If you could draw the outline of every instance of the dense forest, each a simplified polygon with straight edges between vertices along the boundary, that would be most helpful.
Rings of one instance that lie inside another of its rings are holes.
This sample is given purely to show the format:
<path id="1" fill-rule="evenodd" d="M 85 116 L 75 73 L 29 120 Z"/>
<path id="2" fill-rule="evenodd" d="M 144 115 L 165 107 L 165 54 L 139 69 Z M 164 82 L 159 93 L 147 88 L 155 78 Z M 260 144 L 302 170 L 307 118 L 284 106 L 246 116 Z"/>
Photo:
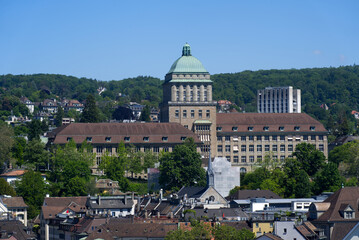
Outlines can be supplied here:
<path id="1" fill-rule="evenodd" d="M 302 95 L 302 111 L 307 112 L 321 121 L 329 128 L 335 123 L 346 121 L 355 132 L 355 120 L 351 117 L 350 110 L 359 110 L 359 65 L 324 68 L 300 69 L 246 71 L 235 73 L 214 74 L 210 77 L 214 81 L 213 94 L 215 100 L 225 99 L 234 102 L 242 111 L 251 112 L 256 112 L 256 91 L 266 87 L 289 86 L 301 89 Z M 37 102 L 50 97 L 61 99 L 66 98 L 84 101 L 89 93 L 95 94 L 97 101 L 106 101 L 117 100 L 120 104 L 131 101 L 141 102 L 153 106 L 158 106 L 162 97 L 161 79 L 145 76 L 141 76 L 115 81 L 105 81 L 54 74 L 12 75 L 0 75 L 0 103 L 4 103 L 4 96 L 11 97 L 27 96 L 31 101 Z M 99 96 L 96 92 L 99 87 L 104 87 L 108 89 Z M 324 104 L 328 105 L 329 111 L 319 107 Z M 46 94 L 42 89 L 50 89 L 51 95 Z"/>

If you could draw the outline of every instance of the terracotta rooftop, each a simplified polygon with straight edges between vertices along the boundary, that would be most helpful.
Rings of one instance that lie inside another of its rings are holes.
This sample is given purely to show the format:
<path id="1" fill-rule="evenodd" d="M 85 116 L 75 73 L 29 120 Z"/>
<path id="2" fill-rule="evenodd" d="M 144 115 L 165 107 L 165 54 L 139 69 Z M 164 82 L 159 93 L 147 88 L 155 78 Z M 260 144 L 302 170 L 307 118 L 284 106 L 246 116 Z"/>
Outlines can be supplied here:
<path id="1" fill-rule="evenodd" d="M 300 127 L 298 132 L 328 132 L 321 123 L 308 115 L 304 113 L 217 113 L 217 127 L 222 127 L 222 132 L 233 132 L 232 127 L 238 127 L 237 132 L 244 132 L 248 133 L 249 131 L 248 127 L 253 127 L 252 132 L 296 132 L 295 127 Z M 284 127 L 284 129 L 280 131 L 279 127 Z M 264 130 L 264 127 L 268 127 L 268 130 Z M 315 130 L 311 130 L 311 127 L 315 127 Z"/>
<path id="2" fill-rule="evenodd" d="M 6 177 L 17 176 L 21 176 L 27 171 L 25 170 L 14 170 L 9 172 L 8 172 L 0 175 L 2 177 Z"/>
<path id="3" fill-rule="evenodd" d="M 76 212 L 83 212 L 86 210 L 86 206 L 87 198 L 89 197 L 48 197 L 43 200 L 45 201 L 44 202 L 42 208 L 42 212 L 44 220 L 45 219 L 51 219 L 56 217 L 56 215 L 68 208 Z"/>
<path id="4" fill-rule="evenodd" d="M 183 137 L 187 138 L 190 137 L 194 139 L 196 144 L 202 143 L 194 133 L 178 123 L 72 123 L 60 129 L 60 130 L 49 136 L 55 137 L 54 142 L 56 144 L 63 144 L 67 143 L 69 137 L 79 144 L 91 137 L 91 143 L 113 143 L 117 144 L 124 140 L 125 143 L 134 144 L 139 143 L 143 144 L 148 143 L 183 143 Z M 129 141 L 125 141 L 125 137 L 129 137 Z M 148 137 L 148 140 L 145 140 L 144 137 Z M 167 136 L 167 140 L 163 138 Z"/>

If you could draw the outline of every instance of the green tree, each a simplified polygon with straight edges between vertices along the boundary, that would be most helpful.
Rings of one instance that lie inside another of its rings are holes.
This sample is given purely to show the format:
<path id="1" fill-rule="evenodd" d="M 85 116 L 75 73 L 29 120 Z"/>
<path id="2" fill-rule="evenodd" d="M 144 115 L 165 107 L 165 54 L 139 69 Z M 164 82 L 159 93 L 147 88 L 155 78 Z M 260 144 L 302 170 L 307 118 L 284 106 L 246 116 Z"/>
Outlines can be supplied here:
<path id="1" fill-rule="evenodd" d="M 28 137 L 29 141 L 35 139 L 39 140 L 42 133 L 41 125 L 41 121 L 39 120 L 32 120 L 28 125 L 28 129 L 29 129 L 28 133 Z"/>
<path id="2" fill-rule="evenodd" d="M 58 108 L 57 114 L 56 112 L 55 123 L 56 127 L 60 127 L 62 125 L 62 121 L 64 116 L 64 112 L 62 107 L 60 105 Z"/>
<path id="3" fill-rule="evenodd" d="M 54 151 L 52 161 L 52 165 L 51 170 L 50 179 L 52 183 L 51 187 L 52 195 L 63 196 L 71 196 L 86 195 L 90 182 L 91 171 L 90 167 L 94 160 L 94 154 L 90 151 L 89 146 L 85 143 L 82 144 L 81 149 L 77 150 L 75 141 L 71 140 L 63 147 L 59 147 Z"/>
<path id="4" fill-rule="evenodd" d="M 219 225 L 217 225 L 213 230 L 212 228 L 212 233 L 215 239 L 228 240 L 236 239 L 239 240 L 250 240 L 255 238 L 255 234 L 252 232 L 246 229 L 242 229 L 238 230 L 236 228 L 223 224 Z"/>
<path id="5" fill-rule="evenodd" d="M 10 185 L 4 178 L 0 178 L 0 195 L 5 195 L 16 196 L 16 193 L 14 189 Z"/>
<path id="6" fill-rule="evenodd" d="M 166 189 L 177 190 L 184 186 L 204 186 L 206 182 L 205 175 L 205 170 L 201 166 L 201 158 L 200 154 L 196 151 L 196 146 L 192 138 L 187 138 L 182 145 L 177 145 L 172 152 L 168 152 L 163 154 L 160 159 L 160 176 L 159 181 L 162 186 Z"/>
<path id="7" fill-rule="evenodd" d="M 313 180 L 313 193 L 315 194 L 319 194 L 323 192 L 324 191 L 333 191 L 333 192 L 339 189 L 344 181 L 343 181 L 336 164 L 332 162 L 330 162 L 327 164 L 314 175 Z"/>
<path id="8" fill-rule="evenodd" d="M 87 98 L 86 99 L 86 103 L 83 111 L 81 117 L 81 122 L 94 123 L 100 122 L 100 112 L 97 106 L 96 107 L 96 102 L 94 96 L 90 94 L 89 94 Z"/>
<path id="9" fill-rule="evenodd" d="M 359 141 L 353 141 L 344 144 L 340 146 L 334 148 L 329 154 L 329 161 L 334 163 L 338 165 L 340 170 L 340 171 L 344 176 L 349 177 L 355 177 L 359 180 Z"/>
<path id="10" fill-rule="evenodd" d="M 143 109 L 141 113 L 140 118 L 141 121 L 150 122 L 151 120 L 150 116 L 151 110 L 149 105 L 146 105 Z"/>
<path id="11" fill-rule="evenodd" d="M 23 197 L 25 202 L 29 207 L 28 212 L 29 219 L 33 218 L 40 213 L 40 209 L 43 203 L 44 198 L 47 190 L 46 185 L 43 178 L 40 173 L 30 170 L 23 175 L 20 181 L 15 181 L 16 191 L 17 195 Z"/>
<path id="12" fill-rule="evenodd" d="M 306 197 L 310 196 L 311 192 L 310 191 L 310 186 L 309 177 L 307 173 L 302 168 L 302 166 L 298 159 L 289 158 L 285 160 L 285 164 L 283 166 L 284 178 L 283 176 L 284 197 L 288 198 L 293 197 Z"/>
<path id="13" fill-rule="evenodd" d="M 270 176 L 271 172 L 266 168 L 265 167 L 261 167 L 256 169 L 252 172 L 248 173 L 246 173 L 242 181 L 241 182 L 241 186 L 245 189 L 250 189 L 254 190 L 256 189 L 260 189 L 262 182 L 270 178 Z"/>
<path id="14" fill-rule="evenodd" d="M 10 159 L 11 154 L 10 154 L 12 147 L 14 143 L 12 136 L 13 136 L 13 132 L 11 128 L 4 123 L 0 123 L 0 172 L 1 172 L 9 165 Z"/>
<path id="15" fill-rule="evenodd" d="M 16 137 L 15 136 L 14 141 L 15 142 L 12 148 L 12 158 L 13 156 L 16 160 L 16 164 L 20 167 L 24 164 L 24 154 L 26 146 L 26 139 L 22 137 Z"/>
<path id="16" fill-rule="evenodd" d="M 302 167 L 309 176 L 313 176 L 320 168 L 324 166 L 325 162 L 325 157 L 324 153 L 316 149 L 314 145 L 307 143 L 301 143 L 296 146 L 295 152 L 293 154 L 301 164 L 303 166 Z"/>
<path id="17" fill-rule="evenodd" d="M 24 155 L 24 160 L 25 164 L 26 164 L 36 169 L 36 170 L 45 169 L 49 163 L 50 153 L 46 150 L 45 149 L 45 144 L 43 143 L 39 140 L 35 138 L 27 143 L 25 148 Z"/>
<path id="18" fill-rule="evenodd" d="M 100 169 L 104 170 L 104 174 L 105 174 L 107 178 L 114 180 L 119 182 L 119 185 L 122 191 L 126 191 L 130 188 L 130 183 L 126 177 L 124 176 L 126 167 L 128 163 L 128 152 L 123 142 L 121 142 L 118 147 L 117 156 L 104 156 L 99 166 Z"/>

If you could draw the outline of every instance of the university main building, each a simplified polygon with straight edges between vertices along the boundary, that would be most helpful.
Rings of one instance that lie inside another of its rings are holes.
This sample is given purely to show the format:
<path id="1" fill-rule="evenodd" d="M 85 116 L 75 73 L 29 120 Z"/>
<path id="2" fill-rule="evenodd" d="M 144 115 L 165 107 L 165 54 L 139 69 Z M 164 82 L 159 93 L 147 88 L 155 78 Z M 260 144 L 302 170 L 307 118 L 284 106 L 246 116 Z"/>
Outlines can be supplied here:
<path id="1" fill-rule="evenodd" d="M 263 160 L 265 156 L 269 156 L 273 159 L 283 160 L 291 156 L 297 144 L 304 142 L 313 144 L 328 157 L 327 131 L 321 123 L 304 113 L 216 113 L 216 103 L 212 97 L 212 88 L 213 84 L 209 73 L 198 59 L 192 56 L 190 47 L 187 43 L 183 48 L 181 57 L 175 61 L 166 75 L 163 85 L 163 101 L 160 107 L 161 113 L 161 123 L 74 123 L 61 127 L 54 131 L 50 140 L 53 144 L 65 144 L 72 138 L 78 145 L 85 141 L 90 142 L 97 157 L 93 167 L 95 173 L 103 153 L 107 152 L 111 154 L 116 152 L 117 145 L 122 141 L 127 145 L 131 145 L 140 151 L 150 150 L 156 153 L 162 151 L 170 151 L 188 137 L 193 137 L 203 158 L 203 164 L 208 161 L 209 150 L 211 150 L 211 156 L 225 157 L 234 166 L 239 166 L 241 172 L 251 171 L 256 162 Z"/>

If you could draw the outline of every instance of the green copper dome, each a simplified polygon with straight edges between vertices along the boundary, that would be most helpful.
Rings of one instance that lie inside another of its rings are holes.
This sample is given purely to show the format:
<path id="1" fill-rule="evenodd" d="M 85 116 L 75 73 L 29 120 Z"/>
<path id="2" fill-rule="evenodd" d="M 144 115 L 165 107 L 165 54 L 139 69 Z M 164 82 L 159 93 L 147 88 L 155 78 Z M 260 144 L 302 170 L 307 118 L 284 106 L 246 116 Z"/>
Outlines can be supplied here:
<path id="1" fill-rule="evenodd" d="M 191 52 L 190 45 L 186 43 L 183 47 L 182 54 L 182 56 L 174 62 L 169 71 L 168 74 L 171 73 L 208 73 L 208 71 L 207 71 L 199 60 L 191 55 Z"/>

